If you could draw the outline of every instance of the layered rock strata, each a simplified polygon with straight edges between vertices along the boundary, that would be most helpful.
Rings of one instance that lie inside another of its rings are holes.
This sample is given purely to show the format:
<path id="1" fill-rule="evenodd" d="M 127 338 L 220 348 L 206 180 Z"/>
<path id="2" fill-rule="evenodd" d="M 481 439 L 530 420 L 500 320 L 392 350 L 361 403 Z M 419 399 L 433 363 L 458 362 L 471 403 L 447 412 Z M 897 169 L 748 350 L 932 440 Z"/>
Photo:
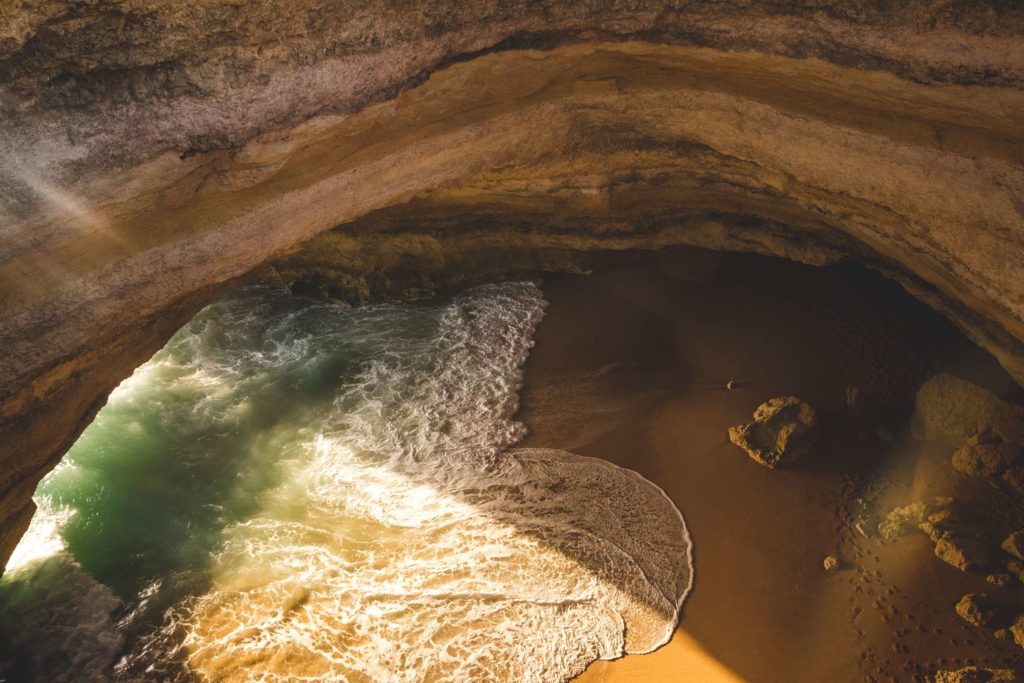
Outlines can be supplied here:
<path id="1" fill-rule="evenodd" d="M 1024 368 L 1024 8 L 1001 0 L 935 3 L 819 2 L 653 2 L 363 3 L 188 0 L 81 2 L 30 0 L 0 10 L 0 308 L 0 560 L 8 554 L 33 513 L 30 494 L 118 383 L 198 308 L 227 287 L 273 261 L 277 276 L 347 298 L 403 295 L 513 272 L 574 267 L 581 251 L 689 245 L 780 255 L 815 265 L 854 258 L 881 270 L 949 316 L 1020 380 Z"/>

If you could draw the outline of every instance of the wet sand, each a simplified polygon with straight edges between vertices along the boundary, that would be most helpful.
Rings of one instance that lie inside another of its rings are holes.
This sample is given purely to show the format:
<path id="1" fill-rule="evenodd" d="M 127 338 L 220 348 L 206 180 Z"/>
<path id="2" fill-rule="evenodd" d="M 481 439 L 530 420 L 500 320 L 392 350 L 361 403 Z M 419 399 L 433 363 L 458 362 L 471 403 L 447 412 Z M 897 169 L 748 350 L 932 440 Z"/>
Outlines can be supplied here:
<path id="1" fill-rule="evenodd" d="M 886 543 L 855 531 L 856 522 L 898 504 L 950 492 L 988 501 L 989 482 L 963 482 L 948 464 L 948 450 L 911 441 L 905 426 L 914 393 L 923 381 L 939 370 L 952 371 L 1017 400 L 1021 395 L 996 363 L 968 342 L 942 318 L 882 277 L 854 265 L 817 269 L 768 258 L 683 250 L 641 258 L 584 276 L 551 276 L 543 284 L 549 307 L 526 368 L 520 417 L 531 431 L 523 445 L 564 449 L 630 467 L 663 488 L 683 512 L 695 544 L 696 580 L 673 641 L 655 653 L 593 664 L 579 681 L 804 681 L 923 680 L 937 668 L 957 668 L 970 664 L 1024 668 L 1024 650 L 961 622 L 952 607 L 964 593 L 986 591 L 1015 601 L 1020 588 L 1002 591 L 985 582 L 984 574 L 966 574 L 938 560 L 923 535 Z M 747 421 L 759 402 L 787 393 L 798 396 L 818 409 L 823 432 L 818 451 L 795 469 L 774 471 L 757 464 L 726 440 L 727 427 Z M 874 406 L 855 418 L 845 405 L 849 386 L 859 387 L 862 405 Z M 843 561 L 841 570 L 827 574 L 821 563 L 831 553 Z"/>

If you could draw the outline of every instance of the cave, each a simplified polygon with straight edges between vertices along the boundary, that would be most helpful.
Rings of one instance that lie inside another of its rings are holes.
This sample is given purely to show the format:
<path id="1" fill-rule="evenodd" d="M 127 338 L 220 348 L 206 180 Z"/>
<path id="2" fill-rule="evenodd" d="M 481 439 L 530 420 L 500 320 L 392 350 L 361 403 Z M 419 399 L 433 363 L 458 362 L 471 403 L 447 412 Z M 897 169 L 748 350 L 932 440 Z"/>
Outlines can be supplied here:
<path id="1" fill-rule="evenodd" d="M 1018 463 L 1024 438 L 1024 7 L 1003 0 L 670 2 L 388 2 L 169 0 L 92 3 L 32 0 L 0 9 L 0 421 L 0 676 L 10 680 L 396 680 L 1018 680 L 1024 664 L 1024 471 Z M 269 544 L 297 526 L 360 541 L 358 562 L 332 541 L 296 541 L 291 559 Z M 460 561 L 422 572 L 422 585 L 383 568 L 422 566 L 430 537 Z M 319 580 L 279 577 L 329 556 Z M 71 627 L 90 597 L 96 629 Z M 378 527 L 336 521 L 358 508 Z"/>

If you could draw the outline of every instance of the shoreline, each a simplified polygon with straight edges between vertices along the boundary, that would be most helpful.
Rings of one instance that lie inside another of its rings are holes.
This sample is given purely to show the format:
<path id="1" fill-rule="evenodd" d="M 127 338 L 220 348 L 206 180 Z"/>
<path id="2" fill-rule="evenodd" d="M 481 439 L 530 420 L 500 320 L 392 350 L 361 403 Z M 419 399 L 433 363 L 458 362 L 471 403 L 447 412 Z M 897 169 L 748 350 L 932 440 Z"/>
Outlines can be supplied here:
<path id="1" fill-rule="evenodd" d="M 982 576 L 965 574 L 938 561 L 922 538 L 885 545 L 854 532 L 861 497 L 891 507 L 958 486 L 948 468 L 948 451 L 914 442 L 906 436 L 907 410 L 920 383 L 940 370 L 953 371 L 1014 399 L 1018 390 L 992 359 L 965 340 L 947 321 L 877 274 L 845 266 L 816 269 L 766 257 L 678 249 L 599 270 L 590 276 L 555 275 L 543 281 L 548 308 L 525 368 L 519 416 L 529 430 L 520 447 L 560 448 L 632 469 L 665 491 L 682 513 L 694 542 L 694 584 L 671 642 L 651 654 L 592 664 L 576 681 L 801 681 L 923 678 L 935 669 L 967 666 L 1024 666 L 1021 649 L 962 623 L 951 607 L 963 593 L 994 589 Z M 793 469 L 770 470 L 755 463 L 725 438 L 728 426 L 748 421 L 754 408 L 768 398 L 789 393 L 809 402 L 821 415 L 824 452 Z M 845 406 L 846 387 L 857 386 L 876 405 L 873 422 L 896 435 L 890 444 L 858 432 Z M 843 570 L 826 574 L 822 560 L 833 553 L 843 561 Z M 740 383 L 737 390 L 725 390 L 729 379 Z"/>

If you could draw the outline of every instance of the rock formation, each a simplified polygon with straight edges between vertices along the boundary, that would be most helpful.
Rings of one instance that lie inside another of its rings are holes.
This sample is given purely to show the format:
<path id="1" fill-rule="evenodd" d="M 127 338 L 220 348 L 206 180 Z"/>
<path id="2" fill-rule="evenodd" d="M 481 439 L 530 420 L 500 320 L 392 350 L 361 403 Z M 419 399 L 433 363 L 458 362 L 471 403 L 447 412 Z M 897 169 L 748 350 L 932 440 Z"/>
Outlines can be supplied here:
<path id="1" fill-rule="evenodd" d="M 1021 613 L 1016 619 L 1009 629 L 1011 635 L 1015 643 L 1024 648 L 1024 613 Z"/>
<path id="2" fill-rule="evenodd" d="M 272 261 L 276 278 L 353 299 L 410 294 L 514 272 L 574 267 L 576 254 L 595 250 L 690 245 L 779 255 L 815 265 L 853 258 L 881 271 L 941 311 L 998 358 L 1017 379 L 1024 379 L 1024 115 L 1024 7 L 999 0 L 954 0 L 942 4 L 766 0 L 747 2 L 412 2 L 167 0 L 90 3 L 30 0 L 0 7 L 0 220 L 0 559 L 7 556 L 32 514 L 31 492 L 103 403 L 108 392 L 205 302 Z"/>
<path id="3" fill-rule="evenodd" d="M 937 497 L 929 503 L 915 502 L 892 509 L 878 526 L 879 535 L 885 540 L 893 540 L 897 538 L 921 531 L 931 535 L 933 531 L 937 533 L 935 540 L 941 535 L 947 525 L 956 519 L 954 498 L 949 497 Z"/>
<path id="4" fill-rule="evenodd" d="M 1024 407 L 1004 401 L 991 392 L 962 379 L 943 373 L 929 379 L 917 393 L 912 420 L 913 433 L 916 438 L 939 442 L 957 448 L 973 439 L 975 444 L 1003 442 L 1018 445 L 1024 444 Z"/>
<path id="5" fill-rule="evenodd" d="M 951 460 L 953 467 L 959 471 L 970 476 L 991 476 L 1002 473 L 1012 466 L 1020 454 L 1022 448 L 1015 444 L 1009 444 L 995 439 L 991 440 L 983 440 L 977 435 L 970 438 L 965 445 L 954 453 Z"/>
<path id="6" fill-rule="evenodd" d="M 993 669 L 974 666 L 969 666 L 956 670 L 946 670 L 937 672 L 934 679 L 935 683 L 1017 683 L 1023 679 L 1011 669 Z"/>
<path id="7" fill-rule="evenodd" d="M 753 415 L 753 422 L 729 428 L 728 433 L 730 441 L 744 450 L 754 461 L 771 468 L 782 467 L 795 463 L 814 445 L 816 433 L 817 415 L 811 407 L 793 396 L 770 399 L 758 406 Z"/>
<path id="8" fill-rule="evenodd" d="M 985 594 L 965 594 L 955 607 L 958 614 L 963 620 L 972 625 L 977 627 L 995 629 L 1007 626 L 1010 619 L 1007 607 L 1003 604 L 991 598 Z"/>
<path id="9" fill-rule="evenodd" d="M 1004 551 L 1019 559 L 1024 560 L 1024 530 L 1012 532 L 1002 543 L 1001 547 Z"/>

